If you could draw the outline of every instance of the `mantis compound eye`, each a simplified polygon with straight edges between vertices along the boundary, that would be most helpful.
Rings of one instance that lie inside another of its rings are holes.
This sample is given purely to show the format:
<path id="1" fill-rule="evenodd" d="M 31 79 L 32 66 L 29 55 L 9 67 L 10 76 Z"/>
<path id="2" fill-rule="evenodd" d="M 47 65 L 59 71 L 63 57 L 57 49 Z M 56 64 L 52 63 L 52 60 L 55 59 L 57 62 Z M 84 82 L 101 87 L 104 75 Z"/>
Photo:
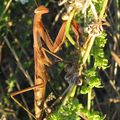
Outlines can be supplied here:
<path id="1" fill-rule="evenodd" d="M 39 13 L 44 14 L 49 12 L 49 10 L 44 6 L 39 6 L 39 7 L 35 9 L 34 13 Z"/>

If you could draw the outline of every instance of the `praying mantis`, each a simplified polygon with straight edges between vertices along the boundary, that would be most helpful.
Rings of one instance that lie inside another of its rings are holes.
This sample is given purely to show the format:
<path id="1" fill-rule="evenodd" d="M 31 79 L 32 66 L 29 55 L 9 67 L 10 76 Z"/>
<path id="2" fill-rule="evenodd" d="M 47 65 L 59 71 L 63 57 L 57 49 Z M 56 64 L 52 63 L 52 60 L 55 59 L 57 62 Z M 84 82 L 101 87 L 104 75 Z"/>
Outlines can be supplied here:
<path id="1" fill-rule="evenodd" d="M 47 13 L 50 11 L 44 6 L 40 6 L 33 12 L 35 13 L 33 27 L 34 45 L 34 51 L 35 73 L 34 78 L 35 84 L 33 87 L 27 88 L 17 92 L 15 92 L 11 94 L 11 98 L 18 104 L 33 117 L 37 120 L 41 120 L 44 112 L 43 111 L 45 97 L 46 85 L 48 80 L 50 79 L 46 69 L 46 66 L 49 66 L 53 64 L 53 63 L 47 55 L 46 52 L 54 56 L 61 61 L 64 60 L 55 54 L 58 50 L 59 51 L 63 43 L 65 42 L 66 34 L 67 29 L 71 26 L 72 29 L 75 35 L 77 41 L 79 39 L 79 35 L 78 26 L 76 22 L 73 18 L 70 19 L 72 20 L 67 22 L 66 20 L 64 21 L 54 42 L 51 39 L 46 29 L 43 24 L 42 19 L 42 15 Z M 25 92 L 30 91 L 30 90 L 34 90 L 34 101 L 35 115 L 34 115 L 29 111 L 17 100 L 16 100 L 14 96 Z M 48 50 L 43 47 L 43 43 L 44 43 L 49 50 Z M 74 44 L 72 43 L 74 42 L 69 39 L 70 42 L 74 45 L 76 45 L 76 43 Z M 69 38 L 68 36 L 67 38 Z"/>

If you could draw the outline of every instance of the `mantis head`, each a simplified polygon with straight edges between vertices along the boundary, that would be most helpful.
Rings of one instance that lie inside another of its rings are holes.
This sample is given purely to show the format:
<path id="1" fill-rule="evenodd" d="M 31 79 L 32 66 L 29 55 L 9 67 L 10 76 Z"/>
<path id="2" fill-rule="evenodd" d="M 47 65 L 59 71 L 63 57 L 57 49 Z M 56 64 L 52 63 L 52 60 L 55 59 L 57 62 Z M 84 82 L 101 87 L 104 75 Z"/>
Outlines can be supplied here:
<path id="1" fill-rule="evenodd" d="M 44 6 L 43 5 L 39 6 L 39 7 L 35 9 L 34 13 L 37 14 L 35 13 L 44 14 L 49 12 L 49 10 Z"/>

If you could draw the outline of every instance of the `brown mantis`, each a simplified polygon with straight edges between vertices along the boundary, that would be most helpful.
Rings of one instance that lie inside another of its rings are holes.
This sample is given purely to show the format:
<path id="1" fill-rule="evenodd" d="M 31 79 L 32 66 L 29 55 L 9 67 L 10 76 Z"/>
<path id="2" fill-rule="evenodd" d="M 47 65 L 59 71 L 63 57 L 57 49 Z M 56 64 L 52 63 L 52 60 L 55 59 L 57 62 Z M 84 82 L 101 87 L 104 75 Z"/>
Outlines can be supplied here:
<path id="1" fill-rule="evenodd" d="M 34 41 L 34 53 L 35 71 L 34 80 L 35 85 L 33 87 L 27 88 L 25 89 L 11 94 L 11 98 L 17 103 L 26 111 L 30 114 L 37 120 L 41 120 L 43 115 L 43 109 L 45 97 L 46 85 L 48 80 L 50 79 L 48 74 L 46 70 L 46 65 L 49 66 L 53 64 L 53 63 L 47 56 L 46 52 L 49 53 L 54 56 L 61 61 L 62 61 L 62 59 L 56 55 L 53 53 L 55 53 L 60 49 L 62 44 L 64 43 L 66 35 L 65 32 L 66 27 L 66 23 L 68 22 L 64 21 L 60 29 L 55 41 L 53 42 L 50 37 L 48 33 L 43 24 L 42 19 L 42 15 L 49 12 L 49 11 L 46 7 L 42 6 L 41 6 L 36 9 L 35 8 L 34 14 L 35 12 L 34 21 L 33 29 Z M 30 112 L 19 102 L 14 98 L 14 96 L 24 92 L 31 91 L 29 90 L 34 90 L 34 102 L 35 112 L 35 116 Z M 74 33 L 75 33 L 76 39 L 79 39 L 78 27 L 74 19 L 72 20 L 73 26 L 71 23 L 71 27 Z M 48 50 L 43 47 L 43 43 L 44 43 L 49 50 Z"/>

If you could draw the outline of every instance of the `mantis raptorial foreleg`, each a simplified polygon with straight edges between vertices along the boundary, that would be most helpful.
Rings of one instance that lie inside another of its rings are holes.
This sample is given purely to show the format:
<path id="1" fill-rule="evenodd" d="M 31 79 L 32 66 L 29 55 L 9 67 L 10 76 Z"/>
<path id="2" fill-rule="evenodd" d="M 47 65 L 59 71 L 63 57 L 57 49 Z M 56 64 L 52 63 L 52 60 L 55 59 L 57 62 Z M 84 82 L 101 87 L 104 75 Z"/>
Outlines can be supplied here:
<path id="1" fill-rule="evenodd" d="M 70 15 L 68 20 L 67 23 L 65 31 L 66 36 L 72 45 L 77 46 L 75 41 L 73 39 L 69 33 L 70 28 L 71 24 L 75 11 L 73 10 Z"/>

